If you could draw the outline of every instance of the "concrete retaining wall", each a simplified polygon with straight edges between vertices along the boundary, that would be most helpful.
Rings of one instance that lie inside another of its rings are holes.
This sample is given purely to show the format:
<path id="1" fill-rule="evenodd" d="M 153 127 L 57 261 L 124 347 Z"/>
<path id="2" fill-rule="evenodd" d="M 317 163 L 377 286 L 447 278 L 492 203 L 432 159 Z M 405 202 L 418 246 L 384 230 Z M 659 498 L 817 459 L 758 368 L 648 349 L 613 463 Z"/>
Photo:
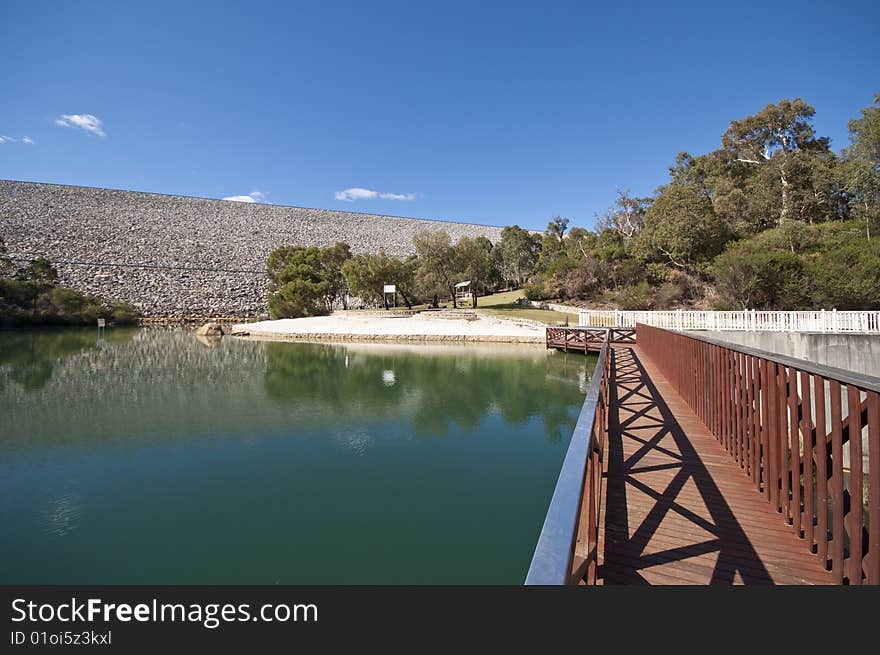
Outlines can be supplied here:
<path id="1" fill-rule="evenodd" d="M 782 355 L 808 360 L 812 362 L 872 376 L 880 377 L 880 336 L 873 335 L 814 333 L 743 332 L 733 331 L 695 331 L 694 334 L 703 335 L 732 343 L 755 348 Z"/>

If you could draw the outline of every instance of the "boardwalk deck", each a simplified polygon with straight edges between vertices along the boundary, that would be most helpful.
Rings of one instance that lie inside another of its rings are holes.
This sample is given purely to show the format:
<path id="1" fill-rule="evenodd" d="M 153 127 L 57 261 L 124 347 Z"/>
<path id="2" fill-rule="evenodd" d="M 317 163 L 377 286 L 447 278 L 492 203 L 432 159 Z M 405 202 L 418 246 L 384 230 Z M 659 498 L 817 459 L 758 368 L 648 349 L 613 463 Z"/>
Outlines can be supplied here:
<path id="1" fill-rule="evenodd" d="M 776 511 L 752 485 L 747 476 L 637 346 L 617 346 L 613 353 L 613 373 L 609 411 L 604 499 L 606 503 L 600 516 L 599 583 L 609 584 L 834 584 L 832 577 Z"/>

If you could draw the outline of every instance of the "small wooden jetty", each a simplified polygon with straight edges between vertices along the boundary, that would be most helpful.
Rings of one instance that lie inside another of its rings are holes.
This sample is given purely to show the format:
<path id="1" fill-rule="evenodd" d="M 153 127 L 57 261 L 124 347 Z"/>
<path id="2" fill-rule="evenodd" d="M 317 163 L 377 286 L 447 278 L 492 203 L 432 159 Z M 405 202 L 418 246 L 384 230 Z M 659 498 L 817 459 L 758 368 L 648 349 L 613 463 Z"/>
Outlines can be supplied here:
<path id="1" fill-rule="evenodd" d="M 607 339 L 612 345 L 627 344 L 634 344 L 636 339 L 636 332 L 634 328 L 601 328 L 579 327 L 547 327 L 546 332 L 546 348 L 553 348 L 567 352 L 599 352 Z"/>
<path id="2" fill-rule="evenodd" d="M 526 581 L 530 584 L 880 584 L 880 380 L 695 335 L 638 324 L 636 328 L 547 328 L 547 347 L 566 351 L 599 352 L 598 362 L 557 483 Z"/>

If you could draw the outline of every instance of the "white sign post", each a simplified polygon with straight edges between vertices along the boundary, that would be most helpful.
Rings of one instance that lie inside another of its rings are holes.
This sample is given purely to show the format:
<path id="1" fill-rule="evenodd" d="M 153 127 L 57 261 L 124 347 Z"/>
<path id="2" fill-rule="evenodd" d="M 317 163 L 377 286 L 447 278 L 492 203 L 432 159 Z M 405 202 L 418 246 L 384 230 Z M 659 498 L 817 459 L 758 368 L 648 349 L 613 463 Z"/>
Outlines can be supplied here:
<path id="1" fill-rule="evenodd" d="M 106 325 L 106 320 L 103 318 L 98 318 L 97 320 L 97 324 L 98 328 L 104 328 Z"/>
<path id="2" fill-rule="evenodd" d="M 396 307 L 396 285 L 392 284 L 387 284 L 383 286 L 383 300 L 386 310 L 390 309 L 389 308 L 389 303 L 388 296 L 392 295 L 391 301 Z"/>

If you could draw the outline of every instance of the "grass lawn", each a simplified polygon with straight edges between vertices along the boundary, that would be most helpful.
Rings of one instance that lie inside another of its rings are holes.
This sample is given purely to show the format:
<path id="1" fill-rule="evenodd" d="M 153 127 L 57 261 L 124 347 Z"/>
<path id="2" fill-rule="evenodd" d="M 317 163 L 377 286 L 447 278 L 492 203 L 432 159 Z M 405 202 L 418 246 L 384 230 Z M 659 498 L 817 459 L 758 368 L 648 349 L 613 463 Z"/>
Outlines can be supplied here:
<path id="1" fill-rule="evenodd" d="M 521 318 L 540 322 L 550 325 L 563 325 L 567 315 L 569 324 L 575 327 L 578 323 L 578 315 L 520 306 L 514 303 L 518 299 L 524 297 L 524 291 L 516 290 L 478 297 L 478 309 L 488 314 L 511 318 Z M 460 307 L 467 309 L 472 307 L 469 299 L 466 303 L 461 303 Z M 427 304 L 414 305 L 412 309 L 427 309 Z M 449 300 L 441 300 L 441 305 L 445 304 L 451 308 L 453 303 Z M 399 311 L 406 311 L 405 305 L 395 308 Z"/>
<path id="2" fill-rule="evenodd" d="M 478 308 L 483 309 L 487 313 L 505 317 L 527 319 L 541 322 L 551 325 L 559 325 L 564 324 L 567 316 L 569 325 L 576 326 L 578 322 L 578 315 L 521 306 L 515 304 L 516 299 L 524 297 L 523 290 L 514 291 L 504 292 L 478 298 Z"/>

